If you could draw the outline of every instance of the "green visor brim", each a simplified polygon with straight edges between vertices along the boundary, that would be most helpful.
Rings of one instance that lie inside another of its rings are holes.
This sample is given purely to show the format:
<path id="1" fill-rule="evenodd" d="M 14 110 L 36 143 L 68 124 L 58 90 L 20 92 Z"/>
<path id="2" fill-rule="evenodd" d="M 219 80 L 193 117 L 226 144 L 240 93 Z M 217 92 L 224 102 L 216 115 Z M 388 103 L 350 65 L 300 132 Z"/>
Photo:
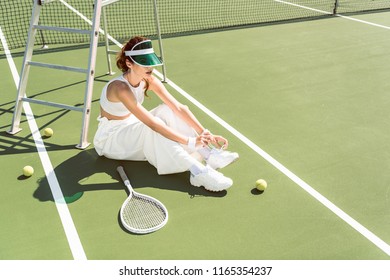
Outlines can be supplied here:
<path id="1" fill-rule="evenodd" d="M 150 66 L 158 66 L 163 65 L 163 62 L 159 59 L 155 53 L 149 53 L 151 54 L 147 54 L 132 56 L 130 57 L 133 61 L 139 65 L 147 67 Z"/>

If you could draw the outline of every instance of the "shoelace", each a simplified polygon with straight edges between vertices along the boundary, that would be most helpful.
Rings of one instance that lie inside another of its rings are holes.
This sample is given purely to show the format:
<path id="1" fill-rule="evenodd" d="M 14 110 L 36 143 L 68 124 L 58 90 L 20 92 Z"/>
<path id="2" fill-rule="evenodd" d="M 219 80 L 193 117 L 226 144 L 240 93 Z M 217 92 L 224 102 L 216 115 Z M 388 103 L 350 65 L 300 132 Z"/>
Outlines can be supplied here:
<path id="1" fill-rule="evenodd" d="M 224 151 L 226 146 L 225 144 L 223 145 L 219 148 L 218 148 L 211 144 L 208 145 L 208 146 L 212 151 L 213 149 L 219 151 L 217 152 L 221 152 Z"/>

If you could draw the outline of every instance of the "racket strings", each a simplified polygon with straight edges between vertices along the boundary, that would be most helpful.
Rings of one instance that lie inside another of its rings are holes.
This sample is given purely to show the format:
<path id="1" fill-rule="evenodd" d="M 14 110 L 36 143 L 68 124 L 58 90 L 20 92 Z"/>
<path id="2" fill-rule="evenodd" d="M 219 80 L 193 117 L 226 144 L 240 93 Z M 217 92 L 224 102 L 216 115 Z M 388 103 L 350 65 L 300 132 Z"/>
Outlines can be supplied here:
<path id="1" fill-rule="evenodd" d="M 127 203 L 124 207 L 122 213 L 122 217 L 123 221 L 130 227 L 134 229 L 138 229 L 143 230 L 150 229 L 158 226 L 165 221 L 167 216 L 164 209 L 156 202 L 133 194 L 133 196 Z"/>

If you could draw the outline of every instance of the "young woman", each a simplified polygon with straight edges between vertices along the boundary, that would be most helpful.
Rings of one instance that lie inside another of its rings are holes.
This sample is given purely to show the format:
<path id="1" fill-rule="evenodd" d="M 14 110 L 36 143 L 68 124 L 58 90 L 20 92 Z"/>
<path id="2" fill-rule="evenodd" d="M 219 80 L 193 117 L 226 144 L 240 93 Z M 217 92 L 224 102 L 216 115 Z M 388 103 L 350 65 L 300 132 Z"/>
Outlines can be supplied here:
<path id="1" fill-rule="evenodd" d="M 238 154 L 224 150 L 228 145 L 228 141 L 222 136 L 214 135 L 203 127 L 187 106 L 180 103 L 169 93 L 160 80 L 152 75 L 153 67 L 163 64 L 155 54 L 150 40 L 143 37 L 132 37 L 122 49 L 117 58 L 117 66 L 124 74 L 110 81 L 103 89 L 100 101 L 101 109 L 98 128 L 94 138 L 94 145 L 98 155 L 113 159 L 138 161 L 146 160 L 156 168 L 159 174 L 167 174 L 183 172 L 189 170 L 191 174 L 190 179 L 191 184 L 198 187 L 202 186 L 211 191 L 221 191 L 227 189 L 233 184 L 232 180 L 216 170 L 225 166 L 238 159 Z M 147 90 L 153 91 L 163 103 L 154 109 L 149 111 L 142 106 Z"/>

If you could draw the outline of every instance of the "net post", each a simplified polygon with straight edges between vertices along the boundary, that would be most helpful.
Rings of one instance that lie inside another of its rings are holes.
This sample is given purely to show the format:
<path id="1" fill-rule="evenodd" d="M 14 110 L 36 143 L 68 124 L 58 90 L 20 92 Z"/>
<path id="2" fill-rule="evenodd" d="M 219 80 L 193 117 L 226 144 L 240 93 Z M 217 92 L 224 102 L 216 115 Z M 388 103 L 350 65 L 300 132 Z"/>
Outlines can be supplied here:
<path id="1" fill-rule="evenodd" d="M 160 54 L 162 62 L 163 60 L 162 70 L 163 74 L 163 78 L 162 82 L 166 82 L 166 68 L 163 50 L 160 25 L 158 9 L 157 4 L 157 0 L 153 0 L 155 22 L 156 26 L 159 44 Z"/>
<path id="2" fill-rule="evenodd" d="M 39 32 L 42 42 L 42 49 L 46 49 L 49 47 L 46 44 L 44 36 L 42 30 L 39 30 Z M 41 5 L 45 4 L 45 1 L 43 0 L 38 0 L 38 5 L 43 6 Z M 38 22 L 39 24 L 39 21 Z"/>
<path id="3" fill-rule="evenodd" d="M 337 14 L 337 10 L 339 5 L 339 0 L 335 0 L 333 12 L 333 15 L 336 15 Z"/>
<path id="4" fill-rule="evenodd" d="M 39 32 L 42 42 L 42 47 L 40 48 L 44 49 L 48 49 L 48 45 L 46 43 L 42 30 L 39 30 Z"/>
<path id="5" fill-rule="evenodd" d="M 112 75 L 116 73 L 112 71 L 111 61 L 109 45 L 108 34 L 108 27 L 106 15 L 106 9 L 104 4 L 102 7 L 102 15 L 104 32 L 105 48 L 106 52 L 106 56 L 108 67 L 108 75 Z"/>

